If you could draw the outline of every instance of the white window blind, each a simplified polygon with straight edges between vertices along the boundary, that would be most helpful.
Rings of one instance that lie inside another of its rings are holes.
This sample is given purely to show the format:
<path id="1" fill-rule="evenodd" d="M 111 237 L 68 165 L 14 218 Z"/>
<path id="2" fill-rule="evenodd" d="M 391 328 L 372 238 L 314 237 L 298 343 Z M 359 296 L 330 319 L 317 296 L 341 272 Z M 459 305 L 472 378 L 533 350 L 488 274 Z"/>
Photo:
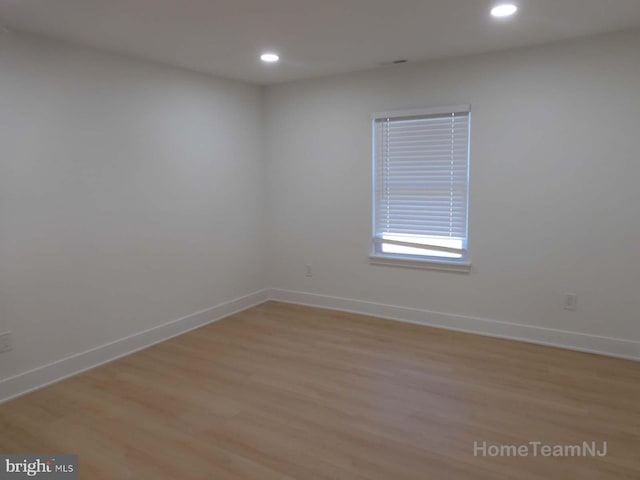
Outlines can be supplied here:
<path id="1" fill-rule="evenodd" d="M 385 256 L 434 257 L 445 260 L 467 260 L 467 238 L 470 114 L 468 106 L 415 112 L 376 115 L 374 122 L 374 160 L 375 164 L 374 181 L 374 240 L 375 254 Z"/>

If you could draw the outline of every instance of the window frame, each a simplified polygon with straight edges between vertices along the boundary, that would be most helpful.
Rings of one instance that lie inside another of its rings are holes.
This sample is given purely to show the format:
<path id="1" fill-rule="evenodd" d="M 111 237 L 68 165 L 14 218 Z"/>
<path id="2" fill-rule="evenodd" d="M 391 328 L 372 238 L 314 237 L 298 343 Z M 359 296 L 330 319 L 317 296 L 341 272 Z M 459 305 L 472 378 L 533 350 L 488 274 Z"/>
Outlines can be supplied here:
<path id="1" fill-rule="evenodd" d="M 472 124 L 471 104 L 460 105 L 380 112 L 375 113 L 371 115 L 372 131 L 372 222 L 372 238 L 373 248 L 369 258 L 370 263 L 374 265 L 380 265 L 448 271 L 463 273 L 468 273 L 471 269 L 469 250 L 469 225 L 470 191 L 471 153 L 471 132 Z M 459 112 L 468 112 L 468 147 L 467 160 L 466 237 L 463 244 L 465 252 L 460 259 L 423 255 L 399 254 L 382 252 L 382 244 L 376 241 L 376 216 L 377 208 L 376 193 L 377 189 L 376 126 L 376 121 L 385 118 L 415 117 L 453 114 Z"/>

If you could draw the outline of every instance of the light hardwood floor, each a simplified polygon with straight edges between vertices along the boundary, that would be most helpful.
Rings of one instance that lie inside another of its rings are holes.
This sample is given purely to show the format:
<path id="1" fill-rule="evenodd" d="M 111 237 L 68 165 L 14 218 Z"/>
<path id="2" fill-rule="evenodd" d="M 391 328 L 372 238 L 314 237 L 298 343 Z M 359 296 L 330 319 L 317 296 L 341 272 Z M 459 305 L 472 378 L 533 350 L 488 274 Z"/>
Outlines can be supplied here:
<path id="1" fill-rule="evenodd" d="M 276 480 L 529 479 L 640 479 L 640 363 L 422 327 L 349 314 L 271 302 L 0 406 L 0 453 L 78 453 L 81 480 L 236 479 Z M 549 444 L 578 444 L 584 441 L 609 442 L 606 458 L 475 458 L 474 441 L 516 446 L 537 440 Z"/>

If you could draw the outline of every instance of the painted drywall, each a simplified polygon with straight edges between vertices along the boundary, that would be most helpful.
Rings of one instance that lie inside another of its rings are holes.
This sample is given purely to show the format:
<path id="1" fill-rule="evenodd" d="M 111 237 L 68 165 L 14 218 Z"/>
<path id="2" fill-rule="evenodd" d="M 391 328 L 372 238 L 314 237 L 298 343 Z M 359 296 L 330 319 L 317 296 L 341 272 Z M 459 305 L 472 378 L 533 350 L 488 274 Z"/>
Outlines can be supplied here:
<path id="1" fill-rule="evenodd" d="M 0 355 L 0 380 L 12 378 L 3 397 L 19 393 L 174 334 L 266 298 L 261 289 L 272 286 L 273 297 L 419 320 L 437 318 L 441 327 L 457 315 L 454 328 L 498 334 L 495 329 L 471 325 L 475 318 L 510 322 L 505 334 L 528 338 L 531 326 L 640 342 L 639 307 L 640 256 L 635 254 L 640 225 L 636 129 L 640 121 L 640 61 L 640 32 L 635 31 L 533 48 L 259 88 L 22 34 L 2 34 L 0 44 L 0 331 L 12 331 L 15 350 Z M 473 109 L 470 238 L 472 272 L 468 275 L 370 265 L 371 197 L 371 113 L 375 111 L 470 103 Z M 550 329 L 530 339 L 571 345 L 616 354 L 617 343 L 556 335 Z M 567 291 L 579 294 L 577 312 L 562 310 L 562 295 Z M 313 277 L 304 275 L 307 263 L 313 266 Z M 415 310 L 406 315 L 392 305 Z"/>
<path id="2" fill-rule="evenodd" d="M 264 288 L 264 174 L 262 158 L 262 92 L 260 88 L 12 32 L 0 38 L 0 330 L 13 332 L 14 351 L 0 355 L 0 380 L 227 302 Z"/>
<path id="3" fill-rule="evenodd" d="M 271 287 L 445 313 L 630 340 L 640 340 L 640 256 L 637 249 L 640 238 L 640 163 L 638 159 L 638 127 L 640 123 L 640 30 L 538 47 L 399 67 L 271 87 L 267 90 L 266 109 Z M 463 274 L 370 265 L 367 258 L 371 250 L 371 117 L 372 112 L 460 104 L 472 104 L 470 224 L 471 274 Z M 562 309 L 565 292 L 578 294 L 577 312 Z M 307 263 L 313 266 L 313 278 L 304 276 Z"/>

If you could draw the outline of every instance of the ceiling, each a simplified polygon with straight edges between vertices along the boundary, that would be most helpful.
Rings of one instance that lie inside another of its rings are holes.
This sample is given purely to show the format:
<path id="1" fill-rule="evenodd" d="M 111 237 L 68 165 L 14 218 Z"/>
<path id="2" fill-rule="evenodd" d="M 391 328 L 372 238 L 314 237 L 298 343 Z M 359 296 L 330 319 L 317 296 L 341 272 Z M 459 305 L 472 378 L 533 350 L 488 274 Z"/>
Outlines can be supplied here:
<path id="1" fill-rule="evenodd" d="M 258 84 L 267 84 L 372 68 L 381 63 L 402 59 L 417 61 L 504 49 L 640 26 L 640 0 L 516 0 L 521 10 L 515 18 L 498 21 L 487 14 L 496 1 L 488 0 L 0 0 L 0 21 L 10 28 L 29 31 L 204 72 Z M 263 65 L 257 57 L 265 50 L 276 50 L 283 59 L 278 65 Z"/>

